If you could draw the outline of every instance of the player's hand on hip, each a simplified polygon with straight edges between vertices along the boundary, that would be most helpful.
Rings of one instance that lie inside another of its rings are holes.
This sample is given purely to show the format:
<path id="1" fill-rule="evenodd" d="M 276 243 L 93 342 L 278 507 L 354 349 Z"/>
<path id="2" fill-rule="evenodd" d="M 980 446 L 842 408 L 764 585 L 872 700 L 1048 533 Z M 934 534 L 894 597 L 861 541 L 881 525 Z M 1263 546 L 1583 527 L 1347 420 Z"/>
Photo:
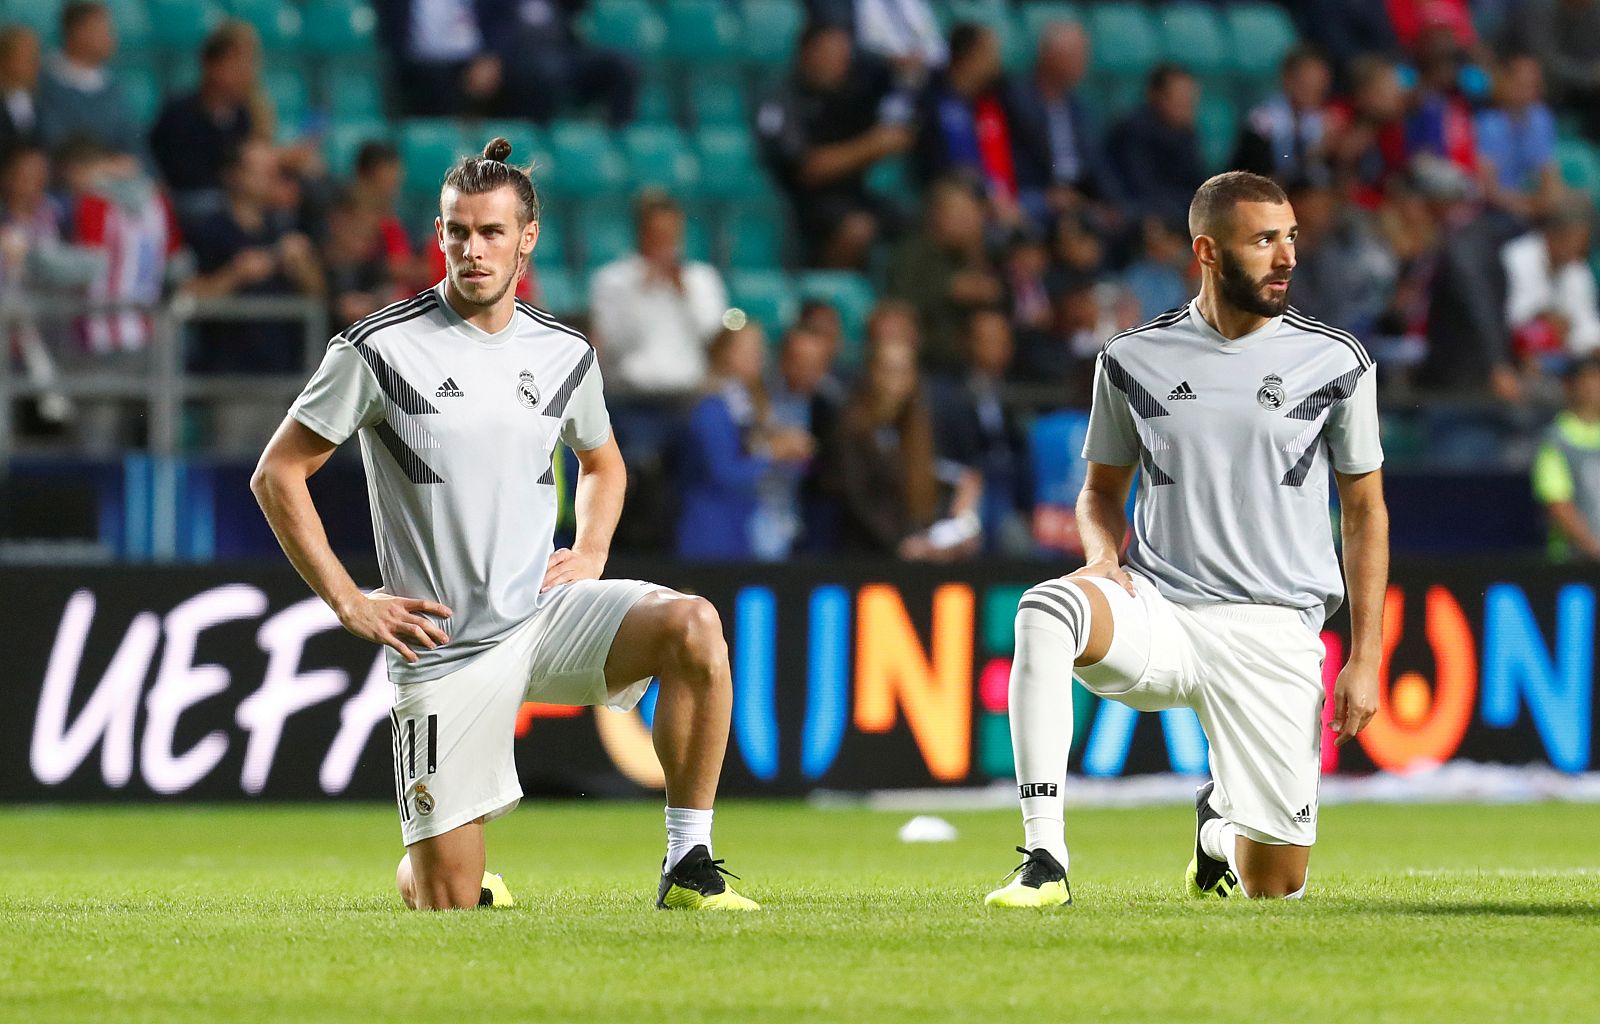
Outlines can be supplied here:
<path id="1" fill-rule="evenodd" d="M 1375 715 L 1379 705 L 1379 688 L 1378 671 L 1376 667 L 1353 661 L 1346 664 L 1336 680 L 1333 695 L 1333 715 L 1328 727 L 1336 733 L 1335 744 L 1342 747 L 1366 726 Z"/>
<path id="2" fill-rule="evenodd" d="M 1108 579 L 1118 584 L 1132 596 L 1137 596 L 1131 578 L 1117 562 L 1108 560 L 1092 562 L 1064 577 L 1065 579 L 1088 577 L 1098 577 Z"/>
<path id="3" fill-rule="evenodd" d="M 598 579 L 604 567 L 603 559 L 590 553 L 565 548 L 555 551 L 551 556 L 541 588 L 541 593 L 558 586 L 577 581 Z"/>
<path id="4" fill-rule="evenodd" d="M 448 635 L 437 625 L 422 616 L 429 615 L 442 619 L 451 618 L 452 612 L 448 607 L 433 601 L 393 596 L 380 591 L 365 595 L 339 614 L 341 623 L 347 631 L 365 640 L 392 648 L 409 663 L 417 663 L 418 657 L 411 645 L 431 650 L 448 642 Z"/>

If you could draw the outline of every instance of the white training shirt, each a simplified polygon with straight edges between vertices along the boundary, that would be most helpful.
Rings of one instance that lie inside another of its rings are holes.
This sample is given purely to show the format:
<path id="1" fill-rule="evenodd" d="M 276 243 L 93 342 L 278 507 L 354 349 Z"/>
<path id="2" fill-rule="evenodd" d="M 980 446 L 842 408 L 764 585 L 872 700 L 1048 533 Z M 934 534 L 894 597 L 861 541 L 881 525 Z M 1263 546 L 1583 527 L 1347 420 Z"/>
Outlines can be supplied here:
<path id="1" fill-rule="evenodd" d="M 1223 601 L 1280 605 L 1301 610 L 1309 627 L 1318 630 L 1343 600 L 1344 589 L 1330 524 L 1328 467 L 1349 475 L 1373 471 L 1382 465 L 1373 362 L 1355 338 L 1291 309 L 1247 336 L 1229 341 L 1207 324 L 1194 301 L 1109 340 L 1099 357 L 1084 458 L 1104 465 L 1142 465 L 1127 566 L 1153 580 L 1163 596 L 1184 605 Z"/>
<path id="2" fill-rule="evenodd" d="M 372 314 L 334 337 L 319 368 L 289 411 L 291 416 L 335 445 L 359 431 L 380 570 L 387 593 L 439 601 L 455 615 L 441 624 L 451 640 L 433 652 L 411 645 L 420 658 L 414 666 L 389 650 L 389 676 L 396 684 L 429 681 L 459 669 L 533 614 L 542 602 L 539 590 L 552 549 L 558 506 L 552 466 L 558 440 L 579 451 L 599 447 L 611 436 L 594 352 L 582 334 L 519 299 L 511 323 L 493 335 L 467 322 L 447 304 L 443 284 Z"/>

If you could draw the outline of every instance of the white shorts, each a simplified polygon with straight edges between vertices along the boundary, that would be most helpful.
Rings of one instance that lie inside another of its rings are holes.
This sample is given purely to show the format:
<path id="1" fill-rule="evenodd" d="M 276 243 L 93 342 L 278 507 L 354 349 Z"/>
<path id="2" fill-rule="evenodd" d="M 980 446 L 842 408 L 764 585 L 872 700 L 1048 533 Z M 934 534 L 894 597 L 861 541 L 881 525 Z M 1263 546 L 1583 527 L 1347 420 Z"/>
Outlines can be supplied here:
<path id="1" fill-rule="evenodd" d="M 1114 633 L 1111 647 L 1103 661 L 1074 670 L 1089 691 L 1145 712 L 1186 706 L 1196 713 L 1209 744 L 1209 769 L 1216 785 L 1210 804 L 1246 837 L 1264 843 L 1310 846 L 1315 842 L 1321 767 L 1324 647 L 1319 636 L 1307 627 L 1299 610 L 1281 606 L 1224 603 L 1182 606 L 1165 598 L 1149 580 L 1132 574 L 1137 598 L 1107 579 L 1090 579 L 1106 596 L 1112 610 Z"/>
<path id="2" fill-rule="evenodd" d="M 615 694 L 608 693 L 603 668 L 624 615 L 641 599 L 662 587 L 635 580 L 584 580 L 552 590 L 548 603 L 491 648 L 457 671 L 430 681 L 398 686 L 391 716 L 397 801 L 405 846 L 479 819 L 489 820 L 513 811 L 522 796 L 513 750 L 515 721 L 523 701 L 579 706 L 603 705 L 630 711 L 642 697 L 651 679 L 641 679 Z"/>

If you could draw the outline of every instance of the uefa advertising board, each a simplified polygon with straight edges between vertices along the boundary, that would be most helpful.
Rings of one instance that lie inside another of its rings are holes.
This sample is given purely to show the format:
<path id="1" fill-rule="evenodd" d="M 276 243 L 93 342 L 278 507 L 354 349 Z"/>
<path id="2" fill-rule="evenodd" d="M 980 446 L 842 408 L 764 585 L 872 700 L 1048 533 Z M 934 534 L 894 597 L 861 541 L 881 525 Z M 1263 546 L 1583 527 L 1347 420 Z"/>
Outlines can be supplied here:
<path id="1" fill-rule="evenodd" d="M 6 795 L 15 800 L 393 798 L 387 714 L 393 694 L 375 649 L 351 638 L 287 568 L 5 568 L 0 583 L 11 627 L 0 678 L 6 712 L 0 734 Z M 955 568 L 877 564 L 720 567 L 635 563 L 612 569 L 702 594 L 720 608 L 732 650 L 736 706 L 723 792 L 746 795 L 982 784 L 1012 775 L 1006 704 L 1013 615 L 1021 592 L 1063 565 L 987 564 Z M 1544 763 L 1566 772 L 1594 770 L 1596 589 L 1600 575 L 1505 563 L 1474 567 L 1400 563 L 1386 601 L 1383 708 L 1355 745 L 1323 745 L 1325 771 L 1366 773 L 1457 759 L 1514 764 Z M 632 713 L 526 704 L 516 722 L 518 767 L 529 793 L 630 794 L 660 787 L 661 776 L 649 740 L 653 693 Z M 1204 773 L 1206 744 L 1192 712 L 1140 714 L 1079 690 L 1071 770 L 1099 778 L 1150 772 Z M 1329 687 L 1348 650 L 1342 614 L 1324 632 Z"/>

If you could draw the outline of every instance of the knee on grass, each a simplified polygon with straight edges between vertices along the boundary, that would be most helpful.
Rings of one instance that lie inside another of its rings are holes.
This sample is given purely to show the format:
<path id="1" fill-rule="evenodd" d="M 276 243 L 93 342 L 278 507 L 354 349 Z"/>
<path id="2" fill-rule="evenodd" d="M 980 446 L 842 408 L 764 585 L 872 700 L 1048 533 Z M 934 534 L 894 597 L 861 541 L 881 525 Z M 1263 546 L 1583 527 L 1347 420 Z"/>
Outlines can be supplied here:
<path id="1" fill-rule="evenodd" d="M 400 859 L 396 872 L 396 888 L 409 909 L 439 910 L 454 909 L 470 909 L 478 906 L 481 895 L 481 876 L 472 878 L 466 876 L 452 877 L 443 875 L 419 881 L 413 873 L 409 853 Z"/>
<path id="2" fill-rule="evenodd" d="M 1249 872 L 1241 871 L 1241 884 L 1251 898 L 1280 899 L 1299 895 L 1306 885 L 1306 874 L 1302 871 L 1297 872 L 1289 869 L 1259 869 Z"/>

